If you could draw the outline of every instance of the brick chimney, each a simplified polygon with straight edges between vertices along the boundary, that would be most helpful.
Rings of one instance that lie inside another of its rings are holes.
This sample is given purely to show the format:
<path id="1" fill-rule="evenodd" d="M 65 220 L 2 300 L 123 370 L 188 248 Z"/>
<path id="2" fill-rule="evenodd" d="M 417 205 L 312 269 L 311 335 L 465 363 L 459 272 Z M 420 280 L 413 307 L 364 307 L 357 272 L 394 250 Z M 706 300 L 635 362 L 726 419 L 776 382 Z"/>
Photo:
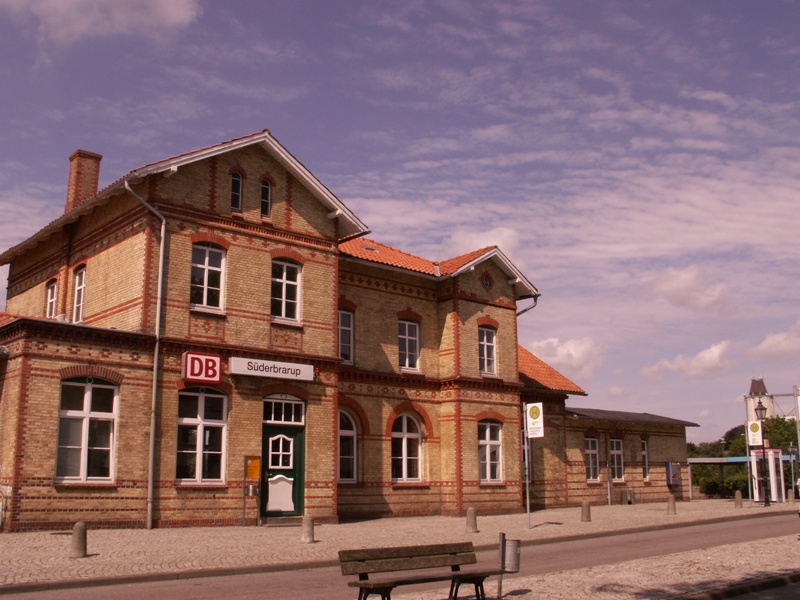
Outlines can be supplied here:
<path id="1" fill-rule="evenodd" d="M 69 212 L 96 194 L 98 189 L 100 163 L 102 159 L 101 155 L 78 149 L 69 158 L 70 164 L 65 212 Z"/>

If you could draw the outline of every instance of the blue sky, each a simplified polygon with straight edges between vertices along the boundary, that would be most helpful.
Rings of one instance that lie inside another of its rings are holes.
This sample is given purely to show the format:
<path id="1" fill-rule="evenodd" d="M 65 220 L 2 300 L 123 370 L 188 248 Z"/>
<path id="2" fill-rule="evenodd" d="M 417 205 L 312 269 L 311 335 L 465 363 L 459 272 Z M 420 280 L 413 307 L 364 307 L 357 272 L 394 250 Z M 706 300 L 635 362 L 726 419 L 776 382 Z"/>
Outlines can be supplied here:
<path id="1" fill-rule="evenodd" d="M 400 1 L 0 0 L 0 109 L 3 115 L 0 151 L 0 245 L 4 250 L 27 237 L 63 212 L 69 155 L 78 148 L 103 154 L 100 186 L 145 163 L 267 128 L 373 230 L 374 239 L 436 261 L 487 245 L 498 245 L 543 293 L 537 308 L 520 317 L 520 342 L 583 387 L 590 396 L 570 400 L 568 405 L 648 412 L 700 423 L 688 431 L 690 441 L 710 441 L 744 420 L 743 399 L 752 377 L 763 377 L 770 393 L 789 393 L 800 380 L 798 193 L 800 189 L 800 46 L 797 39 L 800 3 L 752 0 L 645 2 L 404 0 Z M 786 414 L 797 414 L 790 398 L 777 399 Z M 7 268 L 1 268 L 3 304 Z"/>

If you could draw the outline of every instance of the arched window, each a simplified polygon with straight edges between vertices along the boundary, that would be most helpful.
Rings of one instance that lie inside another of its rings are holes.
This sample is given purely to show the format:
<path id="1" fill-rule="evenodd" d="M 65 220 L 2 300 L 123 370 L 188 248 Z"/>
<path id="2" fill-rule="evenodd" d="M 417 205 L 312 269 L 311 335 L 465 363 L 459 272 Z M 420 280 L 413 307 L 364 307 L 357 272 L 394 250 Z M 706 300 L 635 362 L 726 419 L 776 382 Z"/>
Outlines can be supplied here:
<path id="1" fill-rule="evenodd" d="M 296 322 L 300 320 L 300 265 L 287 259 L 274 259 L 272 263 L 271 292 L 271 299 L 270 314 L 276 320 L 292 321 Z"/>
<path id="2" fill-rule="evenodd" d="M 91 378 L 74 378 L 62 381 L 59 408 L 58 447 L 56 465 L 56 481 L 63 482 L 111 481 L 114 475 L 116 422 L 119 399 L 119 388 L 112 383 Z"/>
<path id="3" fill-rule="evenodd" d="M 57 281 L 54 279 L 47 283 L 46 288 L 46 318 L 56 318 L 57 302 Z"/>
<path id="4" fill-rule="evenodd" d="M 241 173 L 234 171 L 230 174 L 231 180 L 231 212 L 240 213 L 242 212 L 243 182 L 243 178 Z"/>
<path id="5" fill-rule="evenodd" d="M 496 330 L 491 327 L 482 326 L 478 328 L 479 338 L 479 370 L 482 375 L 496 375 Z"/>
<path id="6" fill-rule="evenodd" d="M 421 481 L 421 446 L 422 436 L 419 424 L 411 415 L 401 415 L 393 422 L 391 437 L 391 458 L 392 480 L 398 482 L 416 482 Z"/>
<path id="7" fill-rule="evenodd" d="M 502 424 L 496 421 L 490 420 L 486 420 L 478 422 L 479 480 L 482 483 L 497 483 L 502 482 Z"/>
<path id="8" fill-rule="evenodd" d="M 344 411 L 339 411 L 339 471 L 338 478 L 340 482 L 357 482 L 357 431 L 354 419 Z"/>
<path id="9" fill-rule="evenodd" d="M 224 298 L 225 250 L 206 243 L 193 244 L 192 253 L 190 295 L 190 306 L 218 310 L 222 310 Z"/>
<path id="10" fill-rule="evenodd" d="M 203 388 L 181 390 L 178 400 L 178 432 L 176 470 L 176 480 L 187 483 L 223 482 L 225 478 L 227 399 L 225 395 Z"/>

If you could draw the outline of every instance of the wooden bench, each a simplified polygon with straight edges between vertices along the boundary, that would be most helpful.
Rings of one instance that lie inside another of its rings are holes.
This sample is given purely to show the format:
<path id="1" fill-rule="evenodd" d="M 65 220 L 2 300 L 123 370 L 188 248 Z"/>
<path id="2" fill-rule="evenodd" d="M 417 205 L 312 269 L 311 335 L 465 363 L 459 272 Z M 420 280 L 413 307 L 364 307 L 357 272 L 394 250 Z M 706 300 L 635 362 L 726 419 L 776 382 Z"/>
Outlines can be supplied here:
<path id="1" fill-rule="evenodd" d="M 398 586 L 443 581 L 451 581 L 449 600 L 456 600 L 461 584 L 474 584 L 476 600 L 485 600 L 483 582 L 487 577 L 502 574 L 503 570 L 499 568 L 479 571 L 459 571 L 462 565 L 477 564 L 477 559 L 472 542 L 383 548 L 343 550 L 338 553 L 343 575 L 358 575 L 358 580 L 349 582 L 349 586 L 359 588 L 358 600 L 365 600 L 370 594 L 380 594 L 382 600 L 391 600 L 391 590 Z M 369 580 L 370 574 L 432 569 L 449 567 L 451 571 L 409 575 L 387 579 Z"/>

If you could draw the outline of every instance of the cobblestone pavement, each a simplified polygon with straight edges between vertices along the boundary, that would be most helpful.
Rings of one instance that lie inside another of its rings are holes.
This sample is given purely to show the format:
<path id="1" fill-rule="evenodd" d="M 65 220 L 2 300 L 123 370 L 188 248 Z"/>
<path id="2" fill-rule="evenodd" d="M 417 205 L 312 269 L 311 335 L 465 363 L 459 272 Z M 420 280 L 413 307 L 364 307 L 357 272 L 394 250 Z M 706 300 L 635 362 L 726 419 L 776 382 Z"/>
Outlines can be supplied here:
<path id="1" fill-rule="evenodd" d="M 707 520 L 745 519 L 796 509 L 783 503 L 766 507 L 745 502 L 742 508 L 727 500 L 698 500 L 677 504 L 675 515 L 668 514 L 667 503 L 591 507 L 591 522 L 581 522 L 581 507 L 532 512 L 529 527 L 527 514 L 478 516 L 478 533 L 467 533 L 465 518 L 445 517 L 392 518 L 314 527 L 314 543 L 302 542 L 301 527 L 235 527 L 138 530 L 90 530 L 87 535 L 87 557 L 71 559 L 72 537 L 71 532 L 0 533 L 0 594 L 47 586 L 57 587 L 78 585 L 96 579 L 151 579 L 178 573 L 213 570 L 222 573 L 272 570 L 292 565 L 310 566 L 336 563 L 339 549 L 471 540 L 477 548 L 496 548 L 500 533 L 522 542 L 522 557 L 525 561 L 526 542 L 575 536 L 600 535 L 627 530 L 650 529 Z M 720 547 L 599 567 L 518 578 L 507 576 L 502 584 L 504 598 L 595 599 L 688 598 L 702 591 L 725 589 L 747 577 L 775 577 L 800 571 L 800 520 L 796 531 L 788 531 L 785 537 L 760 542 Z M 427 600 L 448 595 L 440 593 L 395 594 L 397 598 Z M 496 582 L 489 581 L 486 592 L 496 598 Z"/>

